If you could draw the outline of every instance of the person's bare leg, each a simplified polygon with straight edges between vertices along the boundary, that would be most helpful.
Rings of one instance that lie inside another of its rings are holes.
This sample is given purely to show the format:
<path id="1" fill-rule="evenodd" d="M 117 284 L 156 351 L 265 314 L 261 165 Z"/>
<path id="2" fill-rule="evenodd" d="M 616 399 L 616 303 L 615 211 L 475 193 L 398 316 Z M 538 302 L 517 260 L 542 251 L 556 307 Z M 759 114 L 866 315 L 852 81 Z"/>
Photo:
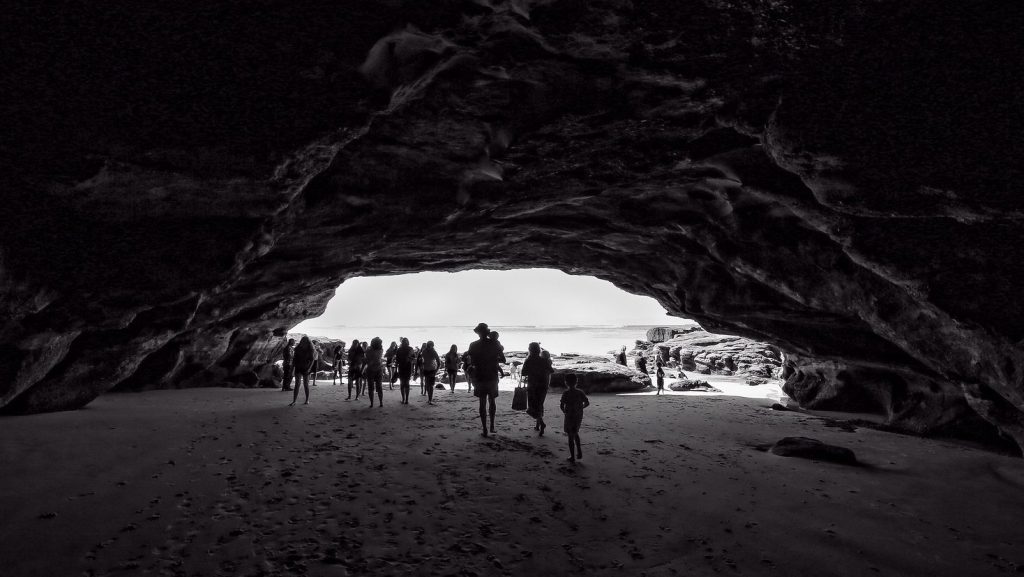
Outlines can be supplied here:
<path id="1" fill-rule="evenodd" d="M 382 408 L 383 402 L 383 388 L 382 383 L 378 382 L 377 384 L 378 404 L 379 408 Z"/>
<path id="2" fill-rule="evenodd" d="M 496 433 L 494 425 L 494 421 L 496 409 L 496 402 L 494 397 L 490 395 L 486 395 L 489 400 L 490 427 L 490 433 Z"/>
<path id="3" fill-rule="evenodd" d="M 575 463 L 574 444 L 574 436 L 571 432 L 568 435 L 569 452 L 569 456 L 568 460 Z"/>
<path id="4" fill-rule="evenodd" d="M 303 386 L 305 398 L 304 404 L 309 404 L 309 380 L 307 376 L 303 381 Z M 296 393 L 297 395 L 297 390 Z"/>
<path id="5" fill-rule="evenodd" d="M 297 398 L 299 390 L 299 385 L 298 380 L 297 378 L 292 389 L 293 391 L 293 400 L 289 405 L 289 406 L 293 406 L 297 400 Z"/>
<path id="6" fill-rule="evenodd" d="M 481 396 L 483 397 L 479 397 L 479 414 L 481 423 L 483 428 L 482 435 L 487 438 L 488 434 L 487 424 L 486 401 L 486 396 Z"/>
<path id="7" fill-rule="evenodd" d="M 582 459 L 581 441 L 578 431 L 574 436 L 576 448 L 576 459 Z"/>

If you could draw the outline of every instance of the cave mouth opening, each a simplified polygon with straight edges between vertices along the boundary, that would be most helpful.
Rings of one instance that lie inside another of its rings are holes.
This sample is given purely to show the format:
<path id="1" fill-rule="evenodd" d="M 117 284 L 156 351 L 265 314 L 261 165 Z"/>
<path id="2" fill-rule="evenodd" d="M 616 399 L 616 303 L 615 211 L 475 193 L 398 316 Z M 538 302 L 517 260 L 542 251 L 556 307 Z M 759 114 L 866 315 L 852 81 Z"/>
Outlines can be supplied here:
<path id="1" fill-rule="evenodd" d="M 694 326 L 695 321 L 671 315 L 651 297 L 630 294 L 610 282 L 586 275 L 575 275 L 551 268 L 520 268 L 507 270 L 472 269 L 455 272 L 421 272 L 401 275 L 354 277 L 341 284 L 321 316 L 300 322 L 289 332 L 341 340 L 382 338 L 385 344 L 406 336 L 414 346 L 431 339 L 439 349 L 456 344 L 461 351 L 475 338 L 472 328 L 483 321 L 501 334 L 501 340 L 508 351 L 525 351 L 529 342 L 536 341 L 552 353 L 604 354 L 623 345 L 631 348 L 636 340 L 645 338 L 647 329 L 654 326 Z"/>

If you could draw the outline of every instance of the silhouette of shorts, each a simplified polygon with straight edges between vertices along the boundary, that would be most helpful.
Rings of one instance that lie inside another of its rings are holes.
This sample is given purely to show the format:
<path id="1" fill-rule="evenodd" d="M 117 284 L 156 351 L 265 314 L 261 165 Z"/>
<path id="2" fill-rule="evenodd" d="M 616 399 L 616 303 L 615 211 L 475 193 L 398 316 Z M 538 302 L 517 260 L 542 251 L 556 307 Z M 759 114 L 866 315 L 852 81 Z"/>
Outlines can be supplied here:
<path id="1" fill-rule="evenodd" d="M 494 398 L 498 397 L 499 393 L 498 384 L 498 379 L 491 380 L 488 380 L 484 382 L 474 382 L 474 396 L 481 397 L 488 395 Z"/>

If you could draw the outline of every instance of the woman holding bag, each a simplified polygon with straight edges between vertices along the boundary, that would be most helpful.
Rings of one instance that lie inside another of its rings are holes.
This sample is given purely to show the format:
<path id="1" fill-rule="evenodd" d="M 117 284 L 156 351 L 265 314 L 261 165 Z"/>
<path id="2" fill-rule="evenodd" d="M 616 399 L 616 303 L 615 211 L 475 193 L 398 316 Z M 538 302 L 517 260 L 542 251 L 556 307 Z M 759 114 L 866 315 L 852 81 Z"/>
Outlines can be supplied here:
<path id="1" fill-rule="evenodd" d="M 554 372 L 550 358 L 546 359 L 541 356 L 541 350 L 539 342 L 531 342 L 528 347 L 529 354 L 522 365 L 521 373 L 527 380 L 528 414 L 536 419 L 535 430 L 539 431 L 539 435 L 543 436 L 546 425 L 543 419 L 544 413 L 544 404 L 547 394 L 550 375 Z"/>

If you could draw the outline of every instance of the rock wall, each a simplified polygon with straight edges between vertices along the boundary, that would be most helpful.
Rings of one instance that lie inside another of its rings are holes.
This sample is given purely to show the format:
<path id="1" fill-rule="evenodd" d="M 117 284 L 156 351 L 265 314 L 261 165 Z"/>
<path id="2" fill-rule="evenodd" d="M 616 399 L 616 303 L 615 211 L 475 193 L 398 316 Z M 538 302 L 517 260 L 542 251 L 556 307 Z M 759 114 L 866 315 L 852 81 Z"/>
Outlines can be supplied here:
<path id="1" fill-rule="evenodd" d="M 0 203 L 0 406 L 18 413 L 78 408 L 112 386 L 185 386 L 225 378 L 261 343 L 320 313 L 339 283 L 354 276 L 472 268 L 549 267 L 602 277 L 717 331 L 766 341 L 799 355 L 932 382 L 1024 445 L 1024 289 L 1020 160 L 1023 156 L 1020 59 L 1024 8 L 1019 3 L 862 0 L 834 3 L 703 0 L 439 0 L 432 2 L 341 0 L 327 3 L 76 3 L 48 11 L 27 3 L 6 12 L 4 73 L 0 80 Z"/>

